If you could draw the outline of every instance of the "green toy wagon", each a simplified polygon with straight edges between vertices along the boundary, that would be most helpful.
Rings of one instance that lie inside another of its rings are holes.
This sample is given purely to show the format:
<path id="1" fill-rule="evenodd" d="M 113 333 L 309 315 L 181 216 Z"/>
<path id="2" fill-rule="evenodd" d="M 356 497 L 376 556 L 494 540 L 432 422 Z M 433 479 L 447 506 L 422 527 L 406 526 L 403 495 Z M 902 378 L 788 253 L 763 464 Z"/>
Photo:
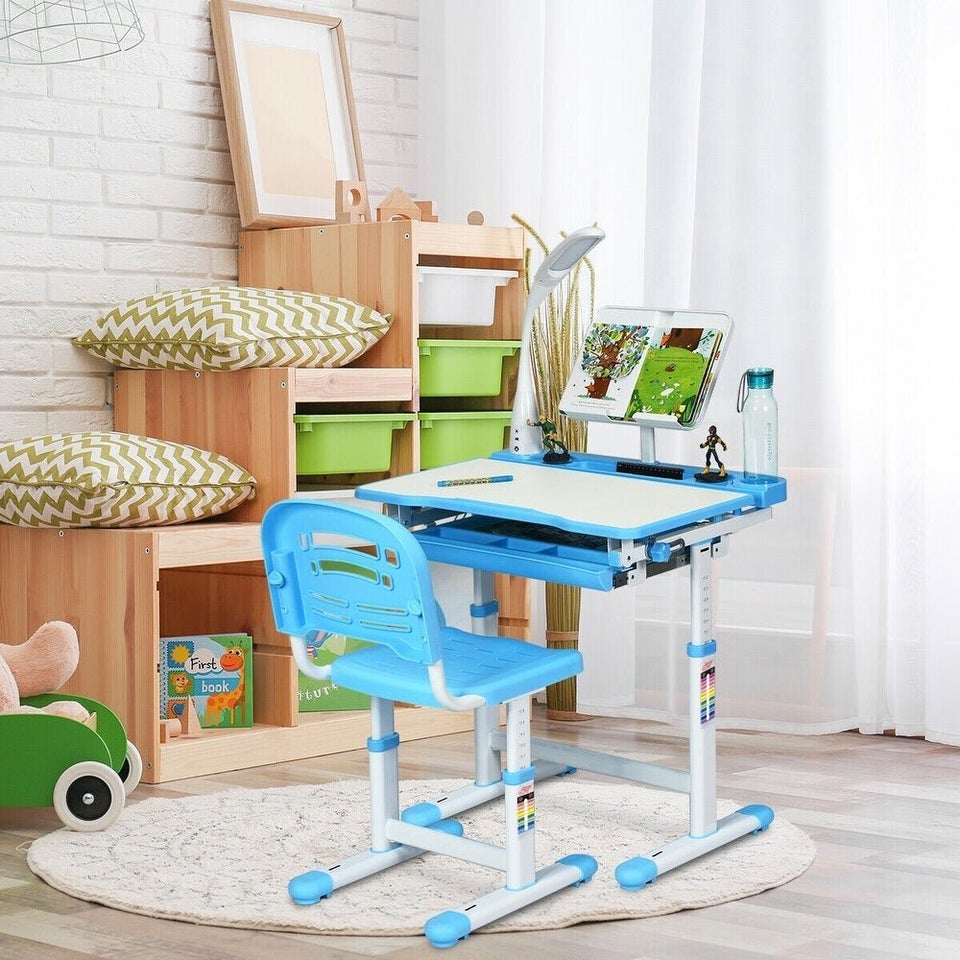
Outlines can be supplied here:
<path id="1" fill-rule="evenodd" d="M 96 716 L 95 727 L 71 718 L 45 713 L 13 713 L 0 715 L 0 752 L 3 758 L 4 775 L 0 782 L 0 806 L 11 807 L 53 806 L 65 826 L 80 831 L 104 830 L 120 816 L 127 797 L 139 783 L 142 773 L 142 761 L 136 746 L 126 738 L 125 729 L 116 714 L 100 702 L 70 694 L 57 693 L 25 698 L 23 704 L 41 708 L 54 701 L 73 700 Z"/>

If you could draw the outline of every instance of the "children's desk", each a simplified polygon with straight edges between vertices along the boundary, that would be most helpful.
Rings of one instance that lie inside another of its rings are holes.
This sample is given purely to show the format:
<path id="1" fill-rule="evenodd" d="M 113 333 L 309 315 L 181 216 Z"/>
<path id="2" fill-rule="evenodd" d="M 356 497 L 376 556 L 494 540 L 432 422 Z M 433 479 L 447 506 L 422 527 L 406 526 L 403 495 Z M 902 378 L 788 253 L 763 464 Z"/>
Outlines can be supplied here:
<path id="1" fill-rule="evenodd" d="M 519 456 L 504 450 L 491 456 L 357 487 L 358 499 L 377 501 L 415 534 L 430 560 L 474 569 L 474 602 L 471 608 L 474 633 L 493 634 L 497 627 L 497 606 L 493 591 L 494 572 L 609 591 L 676 568 L 690 567 L 690 637 L 686 647 L 689 667 L 689 770 L 682 771 L 537 739 L 533 743 L 538 779 L 578 768 L 689 794 L 690 826 L 688 835 L 622 863 L 615 872 L 622 887 L 636 890 L 665 872 L 741 837 L 768 827 L 774 811 L 763 805 L 748 805 L 718 821 L 716 814 L 716 643 L 711 635 L 711 561 L 725 552 L 730 534 L 770 518 L 772 505 L 786 499 L 786 483 L 747 484 L 733 471 L 725 483 L 696 482 L 697 468 L 635 462 L 578 453 L 570 464 L 544 464 L 539 456 Z M 475 723 L 476 783 L 436 802 L 444 816 L 451 816 L 497 795 L 501 789 L 499 751 L 505 746 L 496 709 L 480 708 Z M 463 484 L 464 480 L 510 475 L 507 482 Z"/>

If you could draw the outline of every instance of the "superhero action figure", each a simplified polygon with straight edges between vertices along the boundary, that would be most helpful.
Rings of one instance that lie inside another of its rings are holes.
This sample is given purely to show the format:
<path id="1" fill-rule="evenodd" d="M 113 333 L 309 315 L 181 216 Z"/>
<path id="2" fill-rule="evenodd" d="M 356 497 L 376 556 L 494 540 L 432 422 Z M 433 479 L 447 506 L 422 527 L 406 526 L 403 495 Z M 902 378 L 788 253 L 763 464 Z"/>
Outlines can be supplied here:
<path id="1" fill-rule="evenodd" d="M 718 443 L 725 452 L 728 444 L 718 435 L 716 425 L 711 425 L 708 429 L 708 433 L 704 441 L 700 445 L 700 449 L 706 449 L 705 468 L 696 478 L 714 482 L 725 479 L 727 475 L 725 467 L 718 454 L 716 448 Z M 716 462 L 719 472 L 714 474 L 710 469 L 711 458 Z"/>

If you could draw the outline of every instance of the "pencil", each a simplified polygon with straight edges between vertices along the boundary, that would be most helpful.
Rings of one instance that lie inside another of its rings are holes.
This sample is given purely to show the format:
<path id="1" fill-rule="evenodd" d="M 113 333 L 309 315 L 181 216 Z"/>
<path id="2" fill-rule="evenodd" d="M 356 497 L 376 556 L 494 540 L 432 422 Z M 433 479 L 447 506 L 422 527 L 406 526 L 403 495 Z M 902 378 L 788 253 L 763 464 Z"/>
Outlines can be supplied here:
<path id="1" fill-rule="evenodd" d="M 438 487 L 444 487 L 465 485 L 510 482 L 515 478 L 511 475 L 496 475 L 494 476 L 444 480 L 440 480 L 436 483 Z"/>

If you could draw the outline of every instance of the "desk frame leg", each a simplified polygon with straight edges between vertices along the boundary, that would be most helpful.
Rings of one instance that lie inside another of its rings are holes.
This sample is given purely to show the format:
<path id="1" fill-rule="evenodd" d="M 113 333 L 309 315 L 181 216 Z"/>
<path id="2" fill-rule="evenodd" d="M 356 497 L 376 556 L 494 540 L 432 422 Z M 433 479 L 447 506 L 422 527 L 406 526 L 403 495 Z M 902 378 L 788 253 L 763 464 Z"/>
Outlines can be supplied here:
<path id="1" fill-rule="evenodd" d="M 712 638 L 711 585 L 713 544 L 707 543 L 689 547 L 691 632 L 687 647 L 689 703 L 689 766 L 687 772 L 538 739 L 531 742 L 538 780 L 572 771 L 571 763 L 585 770 L 677 792 L 688 793 L 690 832 L 647 855 L 632 858 L 617 866 L 615 876 L 623 889 L 640 889 L 659 876 L 746 835 L 765 830 L 774 819 L 773 811 L 765 805 L 748 805 L 718 821 L 716 807 L 716 643 Z M 500 754 L 506 747 L 506 736 L 499 728 L 499 712 L 495 707 L 475 710 L 475 782 L 431 803 L 419 804 L 403 813 L 403 820 L 426 825 L 458 814 L 504 794 Z M 474 570 L 473 633 L 493 636 L 497 631 L 497 612 L 492 573 Z"/>
<path id="2" fill-rule="evenodd" d="M 630 890 L 640 889 L 664 873 L 693 860 L 747 834 L 765 830 L 773 820 L 773 810 L 763 805 L 749 805 L 718 821 L 716 814 L 716 642 L 712 638 L 711 581 L 712 544 L 706 543 L 690 547 L 690 587 L 691 637 L 687 646 L 689 703 L 689 834 L 671 842 L 647 856 L 636 857 L 622 863 L 616 868 L 615 875 L 621 887 Z"/>
<path id="3" fill-rule="evenodd" d="M 712 639 L 711 548 L 708 544 L 691 548 L 689 582 L 690 589 L 691 635 L 686 651 L 688 660 L 688 701 L 690 778 L 689 812 L 691 837 L 705 837 L 716 831 L 716 642 Z"/>

